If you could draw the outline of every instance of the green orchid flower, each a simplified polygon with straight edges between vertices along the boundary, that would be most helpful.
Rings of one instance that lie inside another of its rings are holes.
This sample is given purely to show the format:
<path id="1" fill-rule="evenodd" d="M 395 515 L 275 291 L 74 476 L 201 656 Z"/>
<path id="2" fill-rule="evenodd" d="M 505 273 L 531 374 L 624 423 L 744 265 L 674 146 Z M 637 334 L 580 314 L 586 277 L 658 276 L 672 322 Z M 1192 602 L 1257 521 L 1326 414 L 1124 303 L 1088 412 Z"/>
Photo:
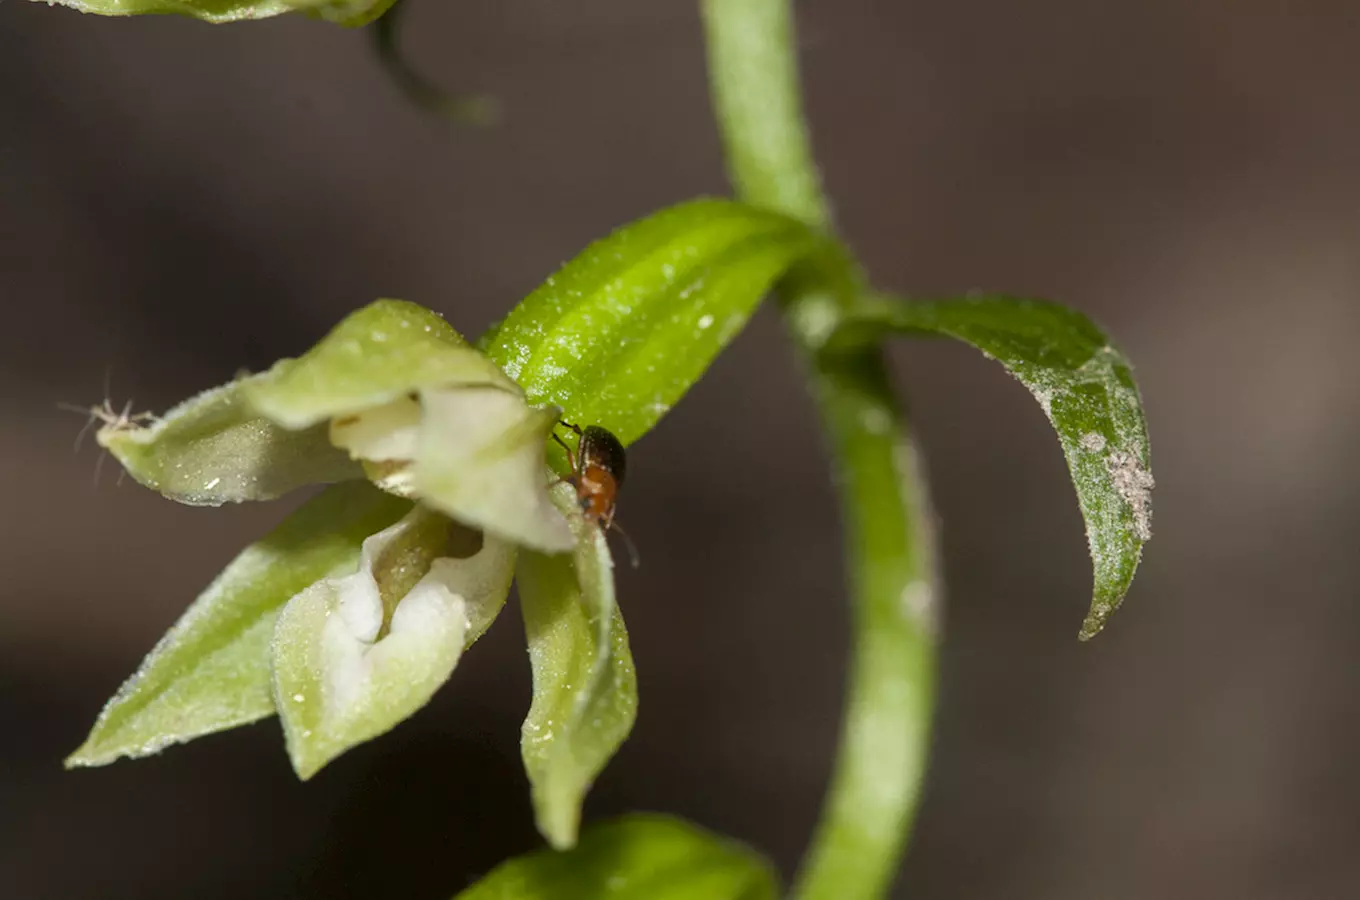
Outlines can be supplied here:
<path id="1" fill-rule="evenodd" d="M 561 417 L 606 429 L 627 446 L 653 428 L 742 328 L 776 278 L 792 264 L 827 245 L 816 233 L 782 216 L 727 201 L 699 200 L 657 212 L 593 244 L 546 281 L 473 347 L 436 314 L 415 304 L 382 299 L 352 314 L 306 354 L 200 394 L 150 422 L 109 411 L 97 439 L 139 483 L 181 503 L 206 506 L 275 498 L 304 486 L 328 485 L 269 534 L 243 551 L 191 605 L 102 711 L 87 741 L 67 760 L 68 767 L 106 764 L 279 714 L 293 767 L 304 780 L 351 747 L 382 734 L 419 709 L 451 675 L 461 655 L 492 623 L 516 581 L 533 679 L 533 700 L 522 729 L 521 747 L 539 831 L 558 850 L 576 845 L 584 793 L 629 733 L 636 715 L 637 684 L 627 633 L 615 599 L 612 558 L 599 525 L 582 515 L 573 486 L 559 482 L 567 457 L 549 437 Z"/>
<path id="2" fill-rule="evenodd" d="M 451 675 L 463 651 L 489 628 L 506 601 L 518 561 L 536 684 L 526 755 L 544 823 L 559 846 L 574 842 L 584 790 L 632 728 L 637 692 L 624 626 L 613 605 L 612 560 L 599 528 L 581 516 L 570 485 L 555 485 L 544 448 L 560 415 L 554 406 L 534 406 L 493 361 L 466 343 L 441 317 L 415 304 L 382 299 L 350 315 L 308 353 L 192 398 L 145 427 L 122 416 L 106 423 L 96 437 L 138 482 L 182 503 L 202 505 L 269 499 L 310 483 L 333 483 L 271 534 L 242 553 L 189 609 L 102 712 L 87 742 L 68 759 L 68 765 L 96 765 L 158 751 L 166 746 L 278 713 L 294 769 L 305 780 L 346 750 L 389 730 L 425 705 Z"/>

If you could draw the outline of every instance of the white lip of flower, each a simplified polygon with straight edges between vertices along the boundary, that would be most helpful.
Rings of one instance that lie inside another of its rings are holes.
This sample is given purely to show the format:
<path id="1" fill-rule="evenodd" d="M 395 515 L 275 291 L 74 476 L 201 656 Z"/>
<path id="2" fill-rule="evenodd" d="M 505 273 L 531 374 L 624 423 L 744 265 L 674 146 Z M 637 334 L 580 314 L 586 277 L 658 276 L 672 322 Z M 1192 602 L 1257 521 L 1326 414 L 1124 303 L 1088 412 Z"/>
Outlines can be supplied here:
<path id="1" fill-rule="evenodd" d="M 435 637 L 460 651 L 469 625 L 466 598 L 450 589 L 449 559 L 436 559 L 426 575 L 400 600 L 392 614 L 388 634 L 381 640 L 377 640 L 383 624 L 384 608 L 373 573 L 376 558 L 405 527 L 405 520 L 365 540 L 358 572 L 339 578 L 320 589 L 334 592 L 336 615 L 328 616 L 322 630 L 321 638 L 328 679 L 323 688 L 326 715 L 339 715 L 353 707 L 373 681 L 375 671 L 391 665 L 393 660 L 411 651 L 407 644 Z"/>
<path id="2" fill-rule="evenodd" d="M 364 540 L 358 569 L 352 574 L 321 579 L 292 598 L 280 615 L 274 631 L 274 691 L 294 765 L 305 779 L 344 750 L 382 733 L 423 706 L 452 673 L 463 651 L 487 629 L 505 602 L 513 572 L 515 545 L 484 535 L 481 548 L 467 558 L 434 557 L 427 570 L 397 602 L 383 635 L 385 609 L 379 579 L 407 562 L 401 553 L 394 561 L 386 555 L 396 542 L 411 538 L 442 546 L 449 534 L 446 528 L 420 535 L 422 525 L 438 515 L 418 507 L 400 521 Z"/>
<path id="3" fill-rule="evenodd" d="M 557 410 L 531 408 L 519 392 L 488 384 L 424 389 L 363 411 L 335 417 L 330 424 L 331 443 L 363 462 L 370 479 L 387 491 L 419 499 L 461 522 L 542 551 L 564 552 L 576 544 L 566 519 L 551 502 L 547 492 L 545 441 L 557 418 Z"/>

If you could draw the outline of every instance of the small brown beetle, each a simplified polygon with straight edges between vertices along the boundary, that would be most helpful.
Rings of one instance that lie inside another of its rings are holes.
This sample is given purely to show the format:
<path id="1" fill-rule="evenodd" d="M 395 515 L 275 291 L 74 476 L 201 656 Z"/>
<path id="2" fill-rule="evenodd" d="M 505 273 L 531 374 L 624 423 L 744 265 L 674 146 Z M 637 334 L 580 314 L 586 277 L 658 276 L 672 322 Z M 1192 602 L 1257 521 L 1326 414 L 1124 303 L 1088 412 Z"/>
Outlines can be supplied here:
<path id="1" fill-rule="evenodd" d="M 626 452 L 618 438 L 606 429 L 593 425 L 584 428 L 565 422 L 561 423 L 579 436 L 575 453 L 555 432 L 552 437 L 565 449 L 572 474 L 564 480 L 575 487 L 582 512 L 605 531 L 612 529 L 619 532 L 626 542 L 634 568 L 639 564 L 637 551 L 629 537 L 615 521 L 617 496 L 626 475 Z"/>

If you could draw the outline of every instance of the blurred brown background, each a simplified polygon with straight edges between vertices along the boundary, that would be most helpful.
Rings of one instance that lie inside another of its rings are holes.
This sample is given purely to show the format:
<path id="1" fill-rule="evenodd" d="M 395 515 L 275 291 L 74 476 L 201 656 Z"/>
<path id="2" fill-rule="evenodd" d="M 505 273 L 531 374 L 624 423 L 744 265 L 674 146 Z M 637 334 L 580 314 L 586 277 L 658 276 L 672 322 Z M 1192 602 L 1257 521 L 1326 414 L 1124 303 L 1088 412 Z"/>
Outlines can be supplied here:
<path id="1" fill-rule="evenodd" d="M 1360 16 L 1353 3 L 1204 0 L 903 3 L 815 0 L 801 4 L 803 57 L 818 150 L 843 228 L 881 285 L 930 294 L 980 287 L 1065 300 L 1106 325 L 1137 364 L 1154 439 L 1156 535 L 1127 606 L 1093 645 L 1075 642 L 1090 584 L 1083 537 L 1056 443 L 1028 395 L 997 368 L 960 347 L 913 343 L 894 352 L 929 458 L 943 531 L 949 602 L 933 772 L 897 896 L 919 898 L 1329 898 L 1360 895 L 1360 739 L 1355 692 L 1360 610 L 1353 585 L 1360 440 L 1353 349 L 1360 332 Z M 530 683 L 513 606 L 430 707 L 388 737 L 348 754 L 305 786 L 293 779 L 272 721 L 99 771 L 61 771 L 103 702 L 216 570 L 291 504 L 209 511 L 178 507 L 96 468 L 93 447 L 71 451 L 80 420 L 55 404 L 100 401 L 109 370 L 114 400 L 152 409 L 306 347 L 347 311 L 384 294 L 425 302 L 474 335 L 593 237 L 669 202 L 726 189 L 707 101 L 697 13 L 691 1 L 414 0 L 406 31 L 411 55 L 443 83 L 498 95 L 509 117 L 492 131 L 458 130 L 409 106 L 373 62 L 364 36 L 300 18 L 217 28 L 179 20 L 105 20 L 25 2 L 0 3 L 0 305 L 0 873 L 10 898 L 447 897 L 504 856 L 535 845 L 516 745 Z M 847 636 L 835 510 L 815 420 L 778 322 L 767 310 L 664 424 L 634 450 L 621 513 L 646 562 L 619 578 L 644 692 L 637 731 L 591 795 L 590 817 L 631 809 L 669 810 L 758 845 L 790 871 L 813 823 L 834 742 Z"/>

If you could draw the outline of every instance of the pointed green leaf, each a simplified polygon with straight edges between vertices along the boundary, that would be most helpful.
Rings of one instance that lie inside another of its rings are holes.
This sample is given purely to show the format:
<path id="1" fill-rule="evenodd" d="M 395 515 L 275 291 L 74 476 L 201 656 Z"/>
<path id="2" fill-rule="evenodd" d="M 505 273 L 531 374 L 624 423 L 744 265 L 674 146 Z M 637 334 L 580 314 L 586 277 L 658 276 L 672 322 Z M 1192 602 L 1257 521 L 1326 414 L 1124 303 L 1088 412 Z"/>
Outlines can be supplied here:
<path id="1" fill-rule="evenodd" d="M 389 525 L 410 510 L 410 503 L 384 493 L 361 481 L 330 487 L 296 511 L 269 535 L 244 550 L 195 601 L 104 708 L 86 742 L 66 760 L 67 767 L 105 765 L 121 756 L 136 757 L 154 753 L 167 746 L 257 720 L 274 713 L 269 660 L 271 639 L 278 610 L 297 592 L 337 571 L 355 566 L 363 539 Z"/>
<path id="2" fill-rule="evenodd" d="M 796 260 L 819 245 L 820 240 L 807 228 L 785 217 L 728 201 L 701 200 L 674 207 L 627 226 L 586 249 L 516 307 L 483 343 L 489 353 L 524 389 L 531 403 L 558 405 L 569 422 L 601 425 L 627 444 L 644 435 L 697 380 L 716 356 L 740 331 L 774 280 Z"/>
<path id="3" fill-rule="evenodd" d="M 1058 433 L 1084 516 L 1094 569 L 1093 602 L 1079 635 L 1084 641 L 1098 633 L 1121 602 L 1133 578 L 1145 542 L 1151 537 L 1151 496 L 1150 447 L 1140 397 L 1127 360 L 1087 318 L 1072 310 L 1046 302 L 985 295 L 934 302 L 896 302 L 886 299 L 868 303 L 846 318 L 827 343 L 830 351 L 876 339 L 885 329 L 923 336 L 943 335 L 965 341 L 1000 363 L 1032 392 Z"/>
<path id="4" fill-rule="evenodd" d="M 317 17 L 349 26 L 362 25 L 380 16 L 395 0 L 38 0 L 50 4 L 54 2 L 82 12 L 108 16 L 124 16 L 154 14 L 179 14 L 215 23 L 255 20 L 295 11 L 307 12 Z"/>
<path id="5" fill-rule="evenodd" d="M 427 527 L 436 514 L 418 507 L 399 522 L 365 540 L 357 572 L 320 580 L 292 598 L 276 620 L 272 650 L 275 701 L 283 723 L 288 751 L 298 776 L 305 780 L 345 750 L 386 732 L 422 707 L 450 676 L 462 652 L 488 626 L 505 602 L 514 568 L 514 547 L 487 535 L 471 557 L 448 556 L 448 529 Z"/>
<path id="6" fill-rule="evenodd" d="M 405 301 L 382 299 L 361 308 L 341 321 L 326 337 L 300 358 L 282 360 L 248 386 L 249 401 L 261 414 L 286 427 L 301 429 L 334 417 L 342 417 L 391 403 L 425 388 L 465 385 L 498 385 L 514 391 L 514 384 L 488 359 L 468 345 L 441 317 L 426 308 Z"/>
<path id="7" fill-rule="evenodd" d="M 552 846 L 561 849 L 575 845 L 582 801 L 590 785 L 631 731 L 637 706 L 636 677 L 623 620 L 615 602 L 611 557 L 602 531 L 577 514 L 571 518 L 579 540 L 574 556 L 521 552 L 517 580 L 533 675 L 533 702 L 522 728 L 522 755 L 529 779 L 538 829 Z M 567 509 L 574 503 L 574 492 L 565 484 L 554 491 L 554 500 Z"/>
<path id="8" fill-rule="evenodd" d="M 456 900 L 776 900 L 777 888 L 772 866 L 749 848 L 674 818 L 648 814 L 634 814 L 588 828 L 575 848 L 566 852 L 543 850 L 504 862 L 478 883 L 457 895 Z"/>
<path id="9" fill-rule="evenodd" d="M 183 504 L 216 506 L 228 502 L 273 499 L 301 486 L 363 477 L 359 466 L 330 444 L 325 427 L 288 431 L 257 415 L 243 399 L 255 378 L 243 378 L 202 393 L 178 405 L 146 428 L 123 417 L 111 417 L 97 435 L 98 443 L 109 451 L 137 482 Z"/>

